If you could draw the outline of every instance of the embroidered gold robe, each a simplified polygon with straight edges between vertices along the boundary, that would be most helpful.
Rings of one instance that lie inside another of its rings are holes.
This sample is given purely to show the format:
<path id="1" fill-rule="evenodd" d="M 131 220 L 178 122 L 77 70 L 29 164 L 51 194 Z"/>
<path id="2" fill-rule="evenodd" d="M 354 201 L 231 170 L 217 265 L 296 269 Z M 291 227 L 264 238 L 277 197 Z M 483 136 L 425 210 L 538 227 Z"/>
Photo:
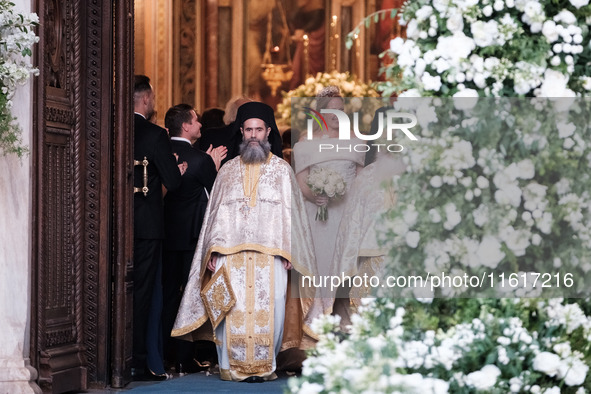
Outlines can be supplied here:
<path id="1" fill-rule="evenodd" d="M 290 275 L 314 275 L 316 271 L 309 226 L 305 212 L 303 199 L 291 167 L 283 160 L 270 154 L 265 163 L 254 165 L 245 165 L 239 157 L 229 160 L 220 170 L 212 190 L 188 281 L 171 335 L 187 339 L 212 339 L 211 325 L 205 323 L 209 321 L 201 291 L 209 283 L 212 273 L 207 270 L 207 263 L 214 252 L 220 253 L 226 272 L 214 275 L 219 282 L 220 288 L 224 288 L 223 275 L 229 278 L 236 302 L 226 313 L 221 304 L 229 301 L 227 292 L 212 296 L 210 302 L 220 304 L 213 323 L 214 328 L 225 318 L 228 350 L 232 368 L 242 375 L 259 375 L 268 372 L 270 355 L 272 351 L 273 305 L 263 300 L 272 299 L 274 280 L 274 256 L 281 257 L 291 262 L 296 272 Z M 303 298 L 288 297 L 285 328 L 283 336 L 283 348 L 299 346 L 303 332 L 312 334 L 309 324 L 313 318 L 309 314 L 312 293 L 305 293 Z M 266 308 L 254 305 L 262 299 Z M 252 288 L 264 289 L 257 294 Z M 294 318 L 298 321 L 288 321 Z"/>

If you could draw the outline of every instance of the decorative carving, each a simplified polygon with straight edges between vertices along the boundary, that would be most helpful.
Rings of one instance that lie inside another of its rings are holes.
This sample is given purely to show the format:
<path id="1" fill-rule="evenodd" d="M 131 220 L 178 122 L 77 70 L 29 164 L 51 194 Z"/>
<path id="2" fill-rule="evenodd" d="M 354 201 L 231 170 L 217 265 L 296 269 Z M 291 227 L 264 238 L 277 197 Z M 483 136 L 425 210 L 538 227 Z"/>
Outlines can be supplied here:
<path id="1" fill-rule="evenodd" d="M 45 113 L 45 121 L 51 122 L 60 123 L 67 126 L 73 126 L 75 122 L 75 119 L 73 110 L 48 106 L 47 105 Z"/>
<path id="2" fill-rule="evenodd" d="M 180 31 L 179 54 L 180 59 L 179 68 L 179 83 L 181 91 L 181 102 L 187 103 L 194 106 L 196 87 L 196 60 L 197 56 L 195 52 L 196 13 L 195 0 L 182 0 L 179 26 Z"/>
<path id="3" fill-rule="evenodd" d="M 66 328 L 68 329 L 57 330 L 53 330 L 46 333 L 46 346 L 49 348 L 57 346 L 71 343 L 75 341 L 75 336 L 72 328 Z"/>
<path id="4" fill-rule="evenodd" d="M 65 54 L 66 49 L 64 44 L 65 32 L 64 30 L 65 24 L 63 9 L 63 4 L 57 0 L 49 0 L 47 3 L 47 19 L 46 28 L 47 46 L 46 59 L 48 66 L 47 80 L 47 85 L 58 88 L 64 88 L 64 81 L 66 70 Z"/>
<path id="5" fill-rule="evenodd" d="M 73 47 L 68 54 L 68 76 L 67 81 L 72 81 L 70 92 L 73 99 L 73 109 L 75 116 L 75 123 L 73 129 L 73 164 L 71 168 L 72 172 L 73 206 L 73 223 L 71 227 L 74 233 L 69 236 L 73 240 L 73 259 L 71 268 L 73 277 L 74 288 L 68 294 L 74 298 L 73 303 L 75 308 L 71 311 L 75 326 L 74 339 L 75 343 L 81 345 L 83 341 L 83 322 L 84 302 L 83 275 L 86 267 L 82 263 L 85 254 L 84 245 L 84 195 L 83 173 L 85 157 L 81 154 L 85 152 L 83 145 L 82 118 L 83 111 L 82 104 L 82 80 L 86 67 L 83 66 L 82 47 L 82 7 L 73 5 L 82 3 L 68 1 L 68 7 L 73 8 L 72 17 L 72 30 L 68 30 L 68 41 L 73 43 Z"/>
<path id="6" fill-rule="evenodd" d="M 33 348 L 37 355 L 42 355 L 50 348 L 55 348 L 52 358 L 34 356 L 40 375 L 39 380 L 48 383 L 56 392 L 86 389 L 84 356 L 78 353 L 82 351 L 82 306 L 83 258 L 84 250 L 82 224 L 84 219 L 83 214 L 84 188 L 81 172 L 85 167 L 81 155 L 85 150 L 82 145 L 81 75 L 82 70 L 81 15 L 85 15 L 81 2 L 73 0 L 43 0 L 39 3 L 43 11 L 43 48 L 39 48 L 43 59 L 39 105 L 43 106 L 43 117 L 39 119 L 41 132 L 37 149 L 39 174 L 37 191 L 41 197 L 36 214 L 38 218 L 39 250 L 37 265 L 38 277 L 37 298 L 34 302 L 38 305 L 36 343 Z M 66 366 L 65 360 L 70 356 L 77 363 Z M 68 368 L 67 377 L 59 373 Z M 75 349 L 68 353 L 65 348 Z"/>
<path id="7" fill-rule="evenodd" d="M 84 159 L 86 163 L 84 209 L 85 216 L 83 232 L 85 249 L 84 262 L 84 298 L 80 303 L 84 308 L 84 343 L 86 350 L 87 370 L 89 381 L 97 381 L 98 356 L 99 308 L 99 263 L 100 247 L 99 243 L 100 193 L 100 160 L 102 156 L 100 151 L 101 109 L 101 66 L 102 62 L 101 39 L 101 33 L 103 22 L 101 18 L 103 2 L 97 0 L 87 1 L 87 21 L 86 26 L 87 43 L 87 54 L 86 65 L 87 71 L 86 110 L 86 155 Z"/>

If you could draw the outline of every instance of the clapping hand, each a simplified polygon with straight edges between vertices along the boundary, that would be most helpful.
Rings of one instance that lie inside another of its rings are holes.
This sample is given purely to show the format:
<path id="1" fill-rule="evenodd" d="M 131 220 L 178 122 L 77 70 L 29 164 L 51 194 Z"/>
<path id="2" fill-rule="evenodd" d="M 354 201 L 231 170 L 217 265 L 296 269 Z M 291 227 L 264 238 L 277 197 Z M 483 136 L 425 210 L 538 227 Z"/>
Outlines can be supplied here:
<path id="1" fill-rule="evenodd" d="M 207 150 L 206 153 L 211 156 L 213 160 L 216 167 L 216 171 L 220 171 L 219 170 L 221 164 L 221 162 L 227 155 L 227 148 L 223 145 L 216 148 L 214 148 L 211 144 L 210 146 Z"/>
<path id="2" fill-rule="evenodd" d="M 188 167 L 188 163 L 185 161 L 183 162 L 178 164 L 178 167 L 181 174 L 181 177 L 185 173 Z"/>
<path id="3" fill-rule="evenodd" d="M 183 163 L 178 163 L 179 157 L 177 153 L 173 153 L 177 162 L 177 165 L 179 169 L 181 176 L 185 173 L 188 167 L 188 163 L 185 161 L 181 162 Z"/>

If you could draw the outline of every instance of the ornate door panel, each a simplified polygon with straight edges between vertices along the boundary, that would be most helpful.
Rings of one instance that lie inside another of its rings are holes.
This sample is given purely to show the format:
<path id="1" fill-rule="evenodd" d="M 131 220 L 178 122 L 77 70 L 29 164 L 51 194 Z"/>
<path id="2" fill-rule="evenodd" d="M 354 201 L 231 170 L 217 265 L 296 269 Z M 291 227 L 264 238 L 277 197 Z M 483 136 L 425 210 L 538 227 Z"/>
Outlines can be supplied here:
<path id="1" fill-rule="evenodd" d="M 127 124 L 115 131 L 114 81 L 121 80 L 121 72 L 130 72 L 129 63 L 116 74 L 113 67 L 115 14 L 111 1 L 91 0 L 37 0 L 40 19 L 37 59 L 40 75 L 36 82 L 35 136 L 32 152 L 34 164 L 33 211 L 34 222 L 32 276 L 31 363 L 39 372 L 39 383 L 44 391 L 57 393 L 106 386 L 117 372 L 111 370 L 111 359 L 115 345 L 124 347 L 121 359 L 125 360 L 125 330 L 119 333 L 122 337 L 112 342 L 113 303 L 123 308 L 118 314 L 125 319 L 127 303 L 113 290 L 114 264 L 130 265 L 132 246 L 115 238 L 117 230 L 131 228 L 131 222 L 115 224 L 120 220 L 129 219 L 132 207 L 129 164 L 132 135 Z M 124 112 L 131 120 L 131 101 L 117 111 Z M 128 37 L 125 51 L 130 52 L 132 38 Z M 125 82 L 130 83 L 130 75 L 125 75 Z M 129 10 L 124 17 L 131 20 Z M 121 190 L 129 191 L 123 198 Z M 128 6 L 128 1 L 116 2 Z M 115 139 L 120 145 L 115 148 Z"/>

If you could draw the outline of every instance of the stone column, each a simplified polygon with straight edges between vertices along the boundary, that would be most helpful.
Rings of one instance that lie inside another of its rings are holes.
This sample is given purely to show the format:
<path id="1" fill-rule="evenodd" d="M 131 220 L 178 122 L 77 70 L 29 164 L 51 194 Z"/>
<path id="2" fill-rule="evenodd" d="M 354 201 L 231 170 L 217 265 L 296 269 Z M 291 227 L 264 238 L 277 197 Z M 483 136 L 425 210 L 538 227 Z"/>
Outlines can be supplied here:
<path id="1" fill-rule="evenodd" d="M 0 394 L 41 393 L 40 389 L 35 382 L 38 372 L 29 363 L 31 307 L 31 259 L 32 213 L 31 178 L 32 158 L 30 154 L 20 159 L 16 155 L 0 156 L 0 232 Z M 19 87 L 13 101 L 12 113 L 17 119 L 23 131 L 23 142 L 30 147 L 33 109 L 32 99 L 32 81 L 25 85 Z M 31 12 L 31 1 L 16 2 L 16 12 Z"/>

